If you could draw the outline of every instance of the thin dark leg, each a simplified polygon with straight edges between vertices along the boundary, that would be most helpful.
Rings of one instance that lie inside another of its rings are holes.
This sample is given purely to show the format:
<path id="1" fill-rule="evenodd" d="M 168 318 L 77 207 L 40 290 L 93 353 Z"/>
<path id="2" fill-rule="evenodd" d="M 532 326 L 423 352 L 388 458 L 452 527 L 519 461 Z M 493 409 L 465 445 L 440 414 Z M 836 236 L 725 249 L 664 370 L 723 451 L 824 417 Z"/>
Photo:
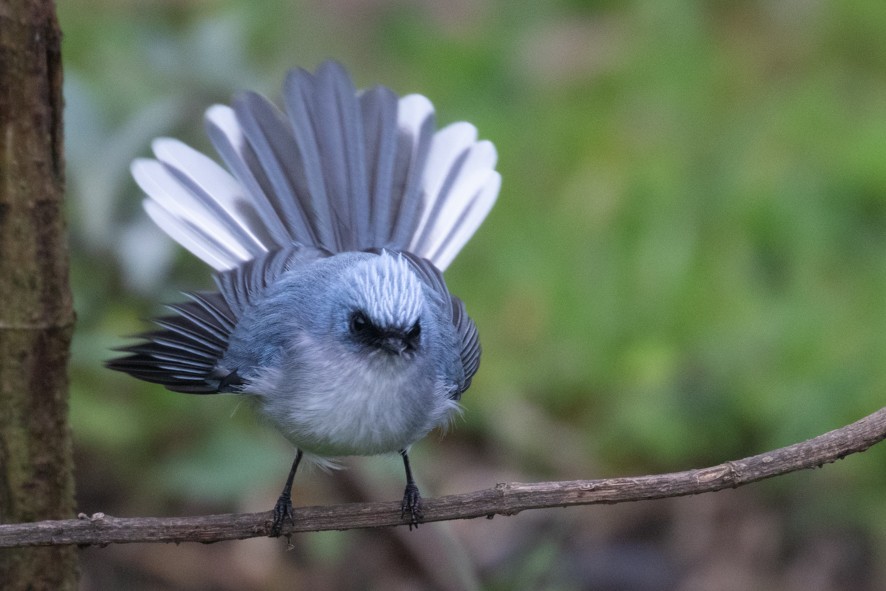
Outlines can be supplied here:
<path id="1" fill-rule="evenodd" d="M 408 457 L 407 451 L 404 449 L 399 452 L 403 459 L 407 482 L 401 506 L 401 518 L 405 518 L 408 512 L 410 517 L 409 524 L 410 532 L 414 526 L 416 529 L 422 519 L 422 500 L 417 486 L 414 481 Z"/>
<path id="2" fill-rule="evenodd" d="M 298 449 L 282 492 L 273 510 L 273 522 L 271 530 L 271 536 L 276 537 L 280 535 L 283 526 L 283 522 L 288 519 L 294 525 L 293 510 L 291 500 L 291 491 L 294 478 L 296 472 L 303 455 L 302 450 Z"/>

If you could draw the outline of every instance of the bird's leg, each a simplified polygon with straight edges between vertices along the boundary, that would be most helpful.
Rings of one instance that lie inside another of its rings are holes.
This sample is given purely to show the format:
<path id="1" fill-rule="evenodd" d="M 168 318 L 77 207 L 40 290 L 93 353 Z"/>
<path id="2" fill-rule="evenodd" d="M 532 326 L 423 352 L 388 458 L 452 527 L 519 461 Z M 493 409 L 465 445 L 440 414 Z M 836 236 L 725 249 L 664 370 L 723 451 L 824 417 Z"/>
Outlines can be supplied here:
<path id="1" fill-rule="evenodd" d="M 423 517 L 422 512 L 422 500 L 417 486 L 414 481 L 409 462 L 407 451 L 404 449 L 399 452 L 403 459 L 407 482 L 401 506 L 401 519 L 405 517 L 409 514 L 409 530 L 411 531 L 413 527 L 417 528 Z"/>
<path id="2" fill-rule="evenodd" d="M 302 449 L 297 449 L 296 455 L 281 495 L 279 497 L 273 510 L 273 522 L 270 533 L 272 537 L 278 537 L 281 533 L 284 521 L 288 519 L 294 525 L 293 510 L 291 499 L 291 491 L 294 478 L 296 472 L 303 455 Z"/>

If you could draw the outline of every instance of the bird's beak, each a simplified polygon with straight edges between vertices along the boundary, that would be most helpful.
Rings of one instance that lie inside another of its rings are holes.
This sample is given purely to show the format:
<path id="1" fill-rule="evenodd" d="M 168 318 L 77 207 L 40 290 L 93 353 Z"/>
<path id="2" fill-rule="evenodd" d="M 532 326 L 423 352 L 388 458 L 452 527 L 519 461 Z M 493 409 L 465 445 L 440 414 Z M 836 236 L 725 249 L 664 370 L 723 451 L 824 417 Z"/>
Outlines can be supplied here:
<path id="1" fill-rule="evenodd" d="M 380 346 L 387 351 L 401 356 L 408 348 L 407 344 L 404 338 L 400 336 L 387 336 L 381 339 Z"/>

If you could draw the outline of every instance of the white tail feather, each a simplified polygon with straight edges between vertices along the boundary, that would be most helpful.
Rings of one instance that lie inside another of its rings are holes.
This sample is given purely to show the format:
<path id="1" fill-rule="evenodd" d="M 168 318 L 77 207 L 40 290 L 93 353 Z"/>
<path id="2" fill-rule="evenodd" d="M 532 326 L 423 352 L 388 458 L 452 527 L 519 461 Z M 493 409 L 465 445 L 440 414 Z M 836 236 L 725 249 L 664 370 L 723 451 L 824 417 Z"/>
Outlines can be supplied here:
<path id="1" fill-rule="evenodd" d="M 497 155 L 491 142 L 477 140 L 477 128 L 463 121 L 434 132 L 434 109 L 428 98 L 413 94 L 398 99 L 389 91 L 375 92 L 366 104 L 354 99 L 353 87 L 341 66 L 326 63 L 315 76 L 306 72 L 290 73 L 285 91 L 289 120 L 257 95 L 246 95 L 231 107 L 216 105 L 207 109 L 206 118 L 211 139 L 232 172 L 179 141 L 163 138 L 152 143 L 156 160 L 138 159 L 131 165 L 134 178 L 149 197 L 144 206 L 151 218 L 172 238 L 218 271 L 233 268 L 263 253 L 295 242 L 332 249 L 384 247 L 407 250 L 434 263 L 441 271 L 447 267 L 486 217 L 498 194 L 501 178 L 495 170 Z"/>

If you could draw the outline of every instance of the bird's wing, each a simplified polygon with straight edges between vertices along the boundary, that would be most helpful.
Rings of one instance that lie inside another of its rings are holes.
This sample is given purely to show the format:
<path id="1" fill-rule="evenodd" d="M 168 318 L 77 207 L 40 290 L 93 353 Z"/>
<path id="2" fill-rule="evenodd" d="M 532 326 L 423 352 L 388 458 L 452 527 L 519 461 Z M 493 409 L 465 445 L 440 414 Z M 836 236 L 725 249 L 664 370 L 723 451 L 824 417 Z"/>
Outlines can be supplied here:
<path id="1" fill-rule="evenodd" d="M 161 329 L 136 335 L 140 340 L 137 344 L 115 349 L 129 355 L 106 362 L 106 367 L 127 373 L 139 379 L 163 385 L 174 391 L 197 394 L 209 394 L 218 392 L 220 376 L 215 374 L 217 363 L 227 348 L 230 335 L 236 323 L 236 317 L 220 293 L 186 293 L 192 301 L 167 307 L 176 314 L 153 319 Z"/>
<path id="2" fill-rule="evenodd" d="M 218 273 L 215 277 L 219 292 L 186 292 L 190 302 L 166 306 L 175 314 L 153 319 L 160 329 L 136 335 L 137 343 L 116 349 L 129 355 L 106 362 L 106 366 L 144 380 L 161 384 L 174 391 L 196 394 L 210 394 L 228 390 L 237 384 L 237 377 L 218 366 L 227 349 L 232 333 L 243 312 L 261 296 L 265 288 L 283 273 L 330 255 L 328 251 L 294 244 L 287 248 L 260 255 L 232 270 Z"/>
<path id="3" fill-rule="evenodd" d="M 221 294 L 238 319 L 248 307 L 255 304 L 266 288 L 285 272 L 305 266 L 319 259 L 331 256 L 331 252 L 322 249 L 294 244 L 290 246 L 274 251 L 245 263 L 236 268 L 216 274 L 214 278 Z"/>
<path id="4" fill-rule="evenodd" d="M 489 141 L 478 141 L 475 126 L 462 121 L 437 131 L 433 105 L 421 95 L 399 96 L 381 85 L 358 93 L 341 65 L 332 61 L 323 63 L 314 75 L 302 69 L 291 70 L 284 84 L 285 114 L 259 94 L 243 93 L 229 106 L 215 105 L 206 112 L 208 135 L 230 171 L 176 140 L 160 139 L 153 143 L 155 158 L 134 161 L 133 176 L 150 198 L 144 203 L 149 214 L 169 235 L 217 270 L 226 270 L 294 242 L 338 252 L 380 247 L 411 252 L 444 270 L 483 221 L 495 201 L 500 187 L 495 148 Z"/>
<path id="5" fill-rule="evenodd" d="M 479 368 L 481 351 L 478 332 L 475 323 L 468 315 L 463 301 L 449 292 L 441 272 L 429 260 L 404 252 L 403 254 L 409 262 L 412 269 L 417 273 L 421 280 L 439 294 L 449 304 L 447 309 L 451 321 L 456 330 L 460 344 L 460 356 L 464 370 L 465 381 L 453 395 L 454 399 L 458 400 L 463 392 L 469 388 L 472 378 Z"/>

